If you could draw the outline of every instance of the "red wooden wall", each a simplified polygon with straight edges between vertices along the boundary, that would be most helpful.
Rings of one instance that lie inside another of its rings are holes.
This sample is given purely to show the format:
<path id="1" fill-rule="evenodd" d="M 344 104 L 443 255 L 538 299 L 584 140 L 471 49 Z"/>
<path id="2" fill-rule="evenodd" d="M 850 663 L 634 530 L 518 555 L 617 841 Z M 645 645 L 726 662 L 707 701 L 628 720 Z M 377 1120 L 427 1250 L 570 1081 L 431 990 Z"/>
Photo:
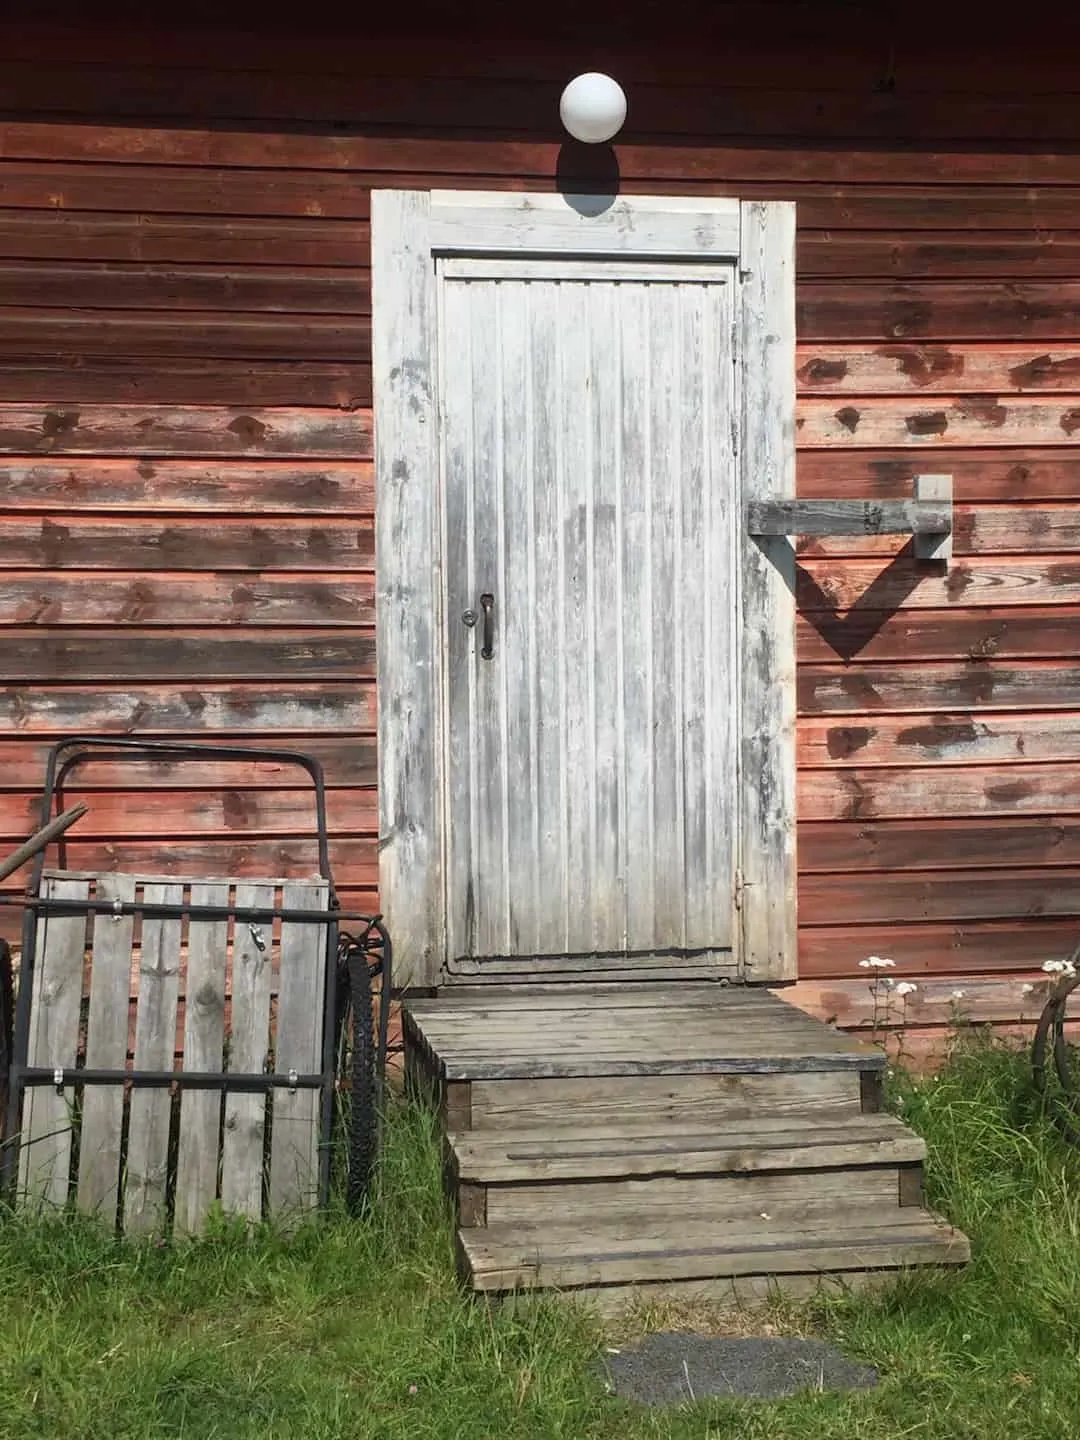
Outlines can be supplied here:
<path id="1" fill-rule="evenodd" d="M 852 5 L 673 6 L 658 9 L 641 4 L 573 32 L 552 24 L 516 37 L 487 27 L 441 34 L 437 17 L 396 38 L 324 25 L 319 32 L 131 25 L 0 25 L 0 656 L 0 849 L 28 831 L 44 744 L 71 729 L 295 742 L 322 755 L 330 778 L 334 854 L 346 900 L 373 903 L 375 848 L 368 214 L 372 186 L 550 187 L 581 160 L 561 151 L 555 111 L 561 83 L 582 67 L 609 67 L 628 86 L 631 119 L 616 151 L 623 188 L 791 197 L 799 202 L 800 493 L 809 496 L 902 496 L 916 471 L 952 471 L 958 504 L 955 562 L 946 574 L 916 572 L 896 539 L 807 543 L 800 558 L 801 995 L 853 1024 L 868 1008 L 860 958 L 884 953 L 921 986 L 910 1013 L 922 1025 L 944 1022 L 952 1004 L 1002 1023 L 1034 1009 L 1030 974 L 1080 932 L 1080 294 L 1080 125 L 1069 24 L 1043 15 L 1038 40 L 994 35 L 907 7 L 897 27 Z M 180 871 L 211 863 L 231 871 L 306 868 L 308 812 L 285 773 L 203 771 L 193 780 L 162 766 L 125 772 L 128 794 L 103 774 L 68 861 Z"/>

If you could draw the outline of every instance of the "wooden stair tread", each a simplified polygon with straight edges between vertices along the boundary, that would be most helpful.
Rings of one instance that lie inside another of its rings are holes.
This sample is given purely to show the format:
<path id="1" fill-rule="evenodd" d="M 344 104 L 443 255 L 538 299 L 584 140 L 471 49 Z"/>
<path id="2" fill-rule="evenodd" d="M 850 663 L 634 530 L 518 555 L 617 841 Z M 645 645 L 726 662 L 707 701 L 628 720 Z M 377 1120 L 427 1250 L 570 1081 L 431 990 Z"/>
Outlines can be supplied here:
<path id="1" fill-rule="evenodd" d="M 440 997 L 408 1003 L 404 1014 L 407 1039 L 445 1081 L 665 1075 L 803 1073 L 837 1070 L 880 1070 L 886 1062 L 882 1051 L 816 1020 L 768 992 L 715 986 L 693 988 L 686 996 L 668 994 L 660 1004 L 639 993 L 627 999 L 614 994 L 520 997 L 514 1006 L 481 997 Z"/>
<path id="2" fill-rule="evenodd" d="M 471 1131 L 448 1135 L 458 1180 L 470 1183 L 509 1183 L 536 1180 L 574 1180 L 631 1175 L 739 1172 L 916 1163 L 925 1159 L 925 1143 L 892 1115 L 866 1114 L 828 1123 L 797 1123 L 790 1117 L 760 1117 L 731 1126 L 702 1128 L 659 1126 L 639 1122 L 613 1127 Z"/>
<path id="3" fill-rule="evenodd" d="M 655 1221 L 620 1221 L 581 1226 L 507 1224 L 459 1231 L 458 1242 L 462 1264 L 476 1289 L 498 1291 L 540 1287 L 568 1287 L 752 1275 L 835 1274 L 927 1264 L 965 1264 L 970 1255 L 967 1239 L 937 1216 L 916 1207 L 899 1211 L 838 1214 L 835 1224 L 774 1227 L 767 1221 L 680 1220 L 674 1234 L 659 1233 Z"/>

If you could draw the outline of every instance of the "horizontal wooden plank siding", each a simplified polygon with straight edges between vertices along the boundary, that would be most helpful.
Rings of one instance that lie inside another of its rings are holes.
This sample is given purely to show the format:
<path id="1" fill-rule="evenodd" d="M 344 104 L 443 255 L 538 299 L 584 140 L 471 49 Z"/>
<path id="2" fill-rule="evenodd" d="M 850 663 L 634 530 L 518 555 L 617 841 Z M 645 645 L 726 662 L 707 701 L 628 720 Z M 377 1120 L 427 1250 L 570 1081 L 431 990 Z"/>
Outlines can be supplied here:
<path id="1" fill-rule="evenodd" d="M 376 872 L 370 193 L 385 186 L 548 190 L 598 177 L 611 158 L 560 143 L 558 89 L 577 68 L 608 68 L 628 86 L 630 120 L 614 151 L 624 190 L 792 199 L 798 204 L 798 485 L 801 498 L 906 499 L 917 473 L 952 474 L 956 504 L 951 566 L 919 564 L 903 536 L 807 538 L 797 544 L 802 1004 L 865 1025 L 857 962 L 871 952 L 896 957 L 898 975 L 966 977 L 972 1011 L 1002 1025 L 1022 1021 L 1030 974 L 1072 945 L 1080 910 L 1080 126 L 1073 90 L 1077 21 L 1059 17 L 971 48 L 971 30 L 919 1 L 898 26 L 872 11 L 777 5 L 723 4 L 658 40 L 654 19 L 630 4 L 616 30 L 578 17 L 552 41 L 492 6 L 480 44 L 436 10 L 401 33 L 356 19 L 353 30 L 229 22 L 65 22 L 0 24 L 0 530 L 0 848 L 25 834 L 47 743 L 75 730 L 284 744 L 315 751 L 327 766 L 335 863 L 346 894 L 373 901 Z M 89 814 L 68 845 L 80 862 L 155 870 L 255 875 L 311 872 L 303 786 L 279 767 L 205 767 L 196 780 L 168 765 L 85 772 Z M 916 1019 L 931 1031 L 947 1007 L 939 985 Z"/>

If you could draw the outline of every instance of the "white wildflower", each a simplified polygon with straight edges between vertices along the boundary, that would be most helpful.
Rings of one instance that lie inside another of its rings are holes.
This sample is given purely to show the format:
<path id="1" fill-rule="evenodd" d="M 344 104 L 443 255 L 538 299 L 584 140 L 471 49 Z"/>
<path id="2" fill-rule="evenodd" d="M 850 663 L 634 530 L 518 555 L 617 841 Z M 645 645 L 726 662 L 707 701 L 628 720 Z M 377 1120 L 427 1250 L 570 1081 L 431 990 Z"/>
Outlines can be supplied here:
<path id="1" fill-rule="evenodd" d="M 1035 987 L 1032 983 L 1025 983 L 1021 988 L 1021 994 L 1029 994 L 1034 991 Z"/>
<path id="2" fill-rule="evenodd" d="M 876 956 L 870 956 L 859 962 L 860 968 L 875 969 L 893 968 L 896 965 L 893 959 Z"/>
<path id="3" fill-rule="evenodd" d="M 916 984 L 911 982 L 904 981 L 896 985 L 894 994 L 902 998 L 914 993 L 918 988 Z"/>
<path id="4" fill-rule="evenodd" d="M 1048 960 L 1042 964 L 1042 970 L 1047 973 L 1060 975 L 1071 977 L 1076 974 L 1076 969 L 1072 961 L 1068 960 Z"/>
<path id="5" fill-rule="evenodd" d="M 963 998 L 965 993 L 962 989 L 958 989 L 951 992 L 952 994 L 952 998 L 958 1000 Z"/>
<path id="6" fill-rule="evenodd" d="M 760 1218 L 766 1221 L 770 1221 L 771 1216 L 768 1212 L 762 1211 L 760 1214 Z"/>

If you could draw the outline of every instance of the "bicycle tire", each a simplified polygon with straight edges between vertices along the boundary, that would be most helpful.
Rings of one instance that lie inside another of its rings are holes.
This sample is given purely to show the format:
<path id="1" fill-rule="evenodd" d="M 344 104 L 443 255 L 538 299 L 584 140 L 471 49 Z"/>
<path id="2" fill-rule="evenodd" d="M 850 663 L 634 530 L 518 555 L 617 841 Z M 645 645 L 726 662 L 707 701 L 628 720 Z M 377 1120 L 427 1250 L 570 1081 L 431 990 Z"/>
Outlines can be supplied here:
<path id="1" fill-rule="evenodd" d="M 0 939 L 0 1138 L 4 1138 L 6 1108 L 9 1090 L 10 1069 L 13 1057 L 14 1013 L 14 989 L 13 964 L 10 946 L 6 940 Z"/>
<path id="2" fill-rule="evenodd" d="M 377 1098 L 373 992 L 367 953 L 360 944 L 346 942 L 343 964 L 339 969 L 339 983 L 343 988 L 341 999 L 342 1022 L 339 1031 L 338 1062 L 339 1109 L 344 1109 L 345 1202 L 349 1213 L 355 1214 L 362 1206 L 369 1191 L 377 1150 Z M 339 1105 L 343 1094 L 347 1101 L 347 1108 Z"/>

